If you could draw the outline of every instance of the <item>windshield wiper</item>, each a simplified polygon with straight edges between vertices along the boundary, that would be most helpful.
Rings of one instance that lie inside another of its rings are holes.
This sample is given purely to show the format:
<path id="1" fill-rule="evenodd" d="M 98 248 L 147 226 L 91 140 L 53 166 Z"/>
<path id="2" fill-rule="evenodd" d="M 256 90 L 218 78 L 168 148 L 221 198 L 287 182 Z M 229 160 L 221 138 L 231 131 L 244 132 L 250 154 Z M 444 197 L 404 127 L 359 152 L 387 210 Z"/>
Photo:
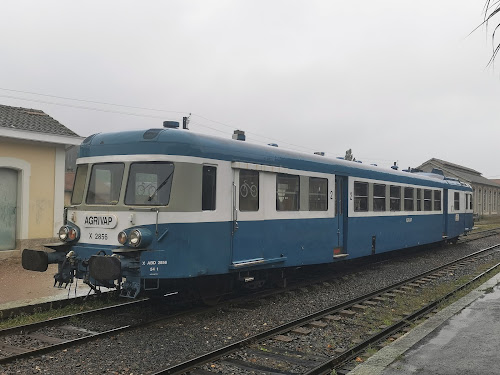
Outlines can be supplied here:
<path id="1" fill-rule="evenodd" d="M 150 202 L 160 189 L 164 186 L 165 186 L 168 181 L 173 174 L 174 170 L 172 170 L 172 171 L 166 178 L 156 189 L 148 198 L 147 201 Z"/>

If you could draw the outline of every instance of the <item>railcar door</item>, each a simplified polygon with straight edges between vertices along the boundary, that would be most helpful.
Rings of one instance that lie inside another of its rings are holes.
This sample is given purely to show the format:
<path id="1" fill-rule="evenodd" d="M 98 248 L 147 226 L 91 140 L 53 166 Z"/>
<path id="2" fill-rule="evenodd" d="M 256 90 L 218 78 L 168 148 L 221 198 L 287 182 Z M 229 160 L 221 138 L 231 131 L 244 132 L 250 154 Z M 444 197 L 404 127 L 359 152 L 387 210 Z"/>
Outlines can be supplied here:
<path id="1" fill-rule="evenodd" d="M 262 220 L 263 214 L 263 208 L 260 202 L 261 198 L 260 185 L 261 185 L 262 173 L 256 170 L 240 169 L 233 169 L 233 190 L 232 237 L 232 262 L 233 266 L 238 268 L 252 265 L 263 261 L 264 257 L 264 245 L 267 232 Z"/>
<path id="2" fill-rule="evenodd" d="M 336 248 L 341 250 L 336 251 L 339 255 L 346 253 L 345 245 L 346 239 L 344 234 L 345 232 L 345 218 L 347 214 L 346 196 L 347 192 L 347 177 L 337 175 L 335 178 L 335 215 L 337 219 L 337 244 Z"/>

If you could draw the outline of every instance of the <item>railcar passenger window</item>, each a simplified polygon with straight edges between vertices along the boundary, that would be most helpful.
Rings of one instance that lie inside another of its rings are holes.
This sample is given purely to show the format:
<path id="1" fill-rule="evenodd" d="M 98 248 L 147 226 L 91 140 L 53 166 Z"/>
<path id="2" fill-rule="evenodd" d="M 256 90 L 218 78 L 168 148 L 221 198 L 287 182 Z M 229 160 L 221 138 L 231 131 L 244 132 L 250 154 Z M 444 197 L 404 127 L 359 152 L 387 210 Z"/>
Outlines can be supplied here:
<path id="1" fill-rule="evenodd" d="M 125 205 L 152 206 L 165 206 L 169 204 L 174 168 L 174 164 L 167 162 L 137 162 L 131 164 L 130 168 L 125 197 Z"/>
<path id="2" fill-rule="evenodd" d="M 430 190 L 425 189 L 424 192 L 424 211 L 431 211 L 432 209 L 432 191 Z"/>
<path id="3" fill-rule="evenodd" d="M 422 211 L 422 198 L 421 193 L 422 195 L 422 189 L 417 189 L 417 211 Z"/>
<path id="4" fill-rule="evenodd" d="M 203 166 L 202 183 L 202 211 L 215 210 L 216 208 L 216 178 L 217 168 L 214 166 Z"/>
<path id="5" fill-rule="evenodd" d="M 354 211 L 357 212 L 367 212 L 368 210 L 368 183 L 364 182 L 354 182 Z"/>
<path id="6" fill-rule="evenodd" d="M 414 211 L 414 198 L 413 196 L 414 192 L 414 188 L 409 187 L 405 187 L 404 190 L 404 210 L 407 211 Z"/>
<path id="7" fill-rule="evenodd" d="M 385 211 L 386 211 L 386 185 L 382 184 L 374 184 L 373 187 L 373 210 L 378 212 Z"/>
<path id="8" fill-rule="evenodd" d="M 92 168 L 86 202 L 89 204 L 114 205 L 118 204 L 124 170 L 124 163 L 101 163 L 99 164 L 94 164 Z"/>
<path id="9" fill-rule="evenodd" d="M 309 211 L 328 211 L 328 201 L 327 197 L 328 187 L 328 180 L 324 178 L 309 177 Z"/>
<path id="10" fill-rule="evenodd" d="M 454 209 L 456 210 L 460 210 L 460 205 L 459 192 L 455 192 L 454 195 Z"/>
<path id="11" fill-rule="evenodd" d="M 77 166 L 77 168 L 71 200 L 71 205 L 78 205 L 82 204 L 85 185 L 88 169 L 88 164 L 81 164 Z"/>
<path id="12" fill-rule="evenodd" d="M 250 170 L 240 170 L 239 175 L 239 211 L 259 211 L 259 172 Z"/>
<path id="13" fill-rule="evenodd" d="M 434 193 L 434 210 L 436 211 L 440 211 L 441 209 L 441 191 L 435 190 Z"/>
<path id="14" fill-rule="evenodd" d="M 469 209 L 472 210 L 473 210 L 473 196 L 471 193 L 470 198 L 470 205 Z"/>
<path id="15" fill-rule="evenodd" d="M 300 183 L 299 176 L 284 174 L 278 174 L 276 181 L 276 209 L 279 211 L 299 211 L 299 189 Z"/>
<path id="16" fill-rule="evenodd" d="M 390 188 L 390 211 L 401 211 L 401 187 L 399 186 L 395 186 L 391 185 Z"/>

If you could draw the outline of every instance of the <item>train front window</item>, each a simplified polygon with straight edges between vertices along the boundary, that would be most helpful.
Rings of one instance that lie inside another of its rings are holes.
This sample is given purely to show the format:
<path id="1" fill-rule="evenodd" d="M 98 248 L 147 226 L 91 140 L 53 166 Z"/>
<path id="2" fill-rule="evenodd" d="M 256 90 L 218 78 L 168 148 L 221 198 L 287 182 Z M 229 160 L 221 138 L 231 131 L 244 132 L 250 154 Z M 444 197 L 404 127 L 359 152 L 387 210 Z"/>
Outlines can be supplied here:
<path id="1" fill-rule="evenodd" d="M 78 205 L 82 204 L 85 185 L 88 169 L 88 164 L 81 164 L 77 166 L 77 168 L 71 200 L 71 205 Z"/>
<path id="2" fill-rule="evenodd" d="M 118 203 L 124 170 L 124 163 L 100 163 L 93 165 L 89 184 L 86 202 L 88 204 L 111 205 L 115 205 Z"/>
<path id="3" fill-rule="evenodd" d="M 125 197 L 125 205 L 152 206 L 165 206 L 169 204 L 174 169 L 174 165 L 169 162 L 138 162 L 130 164 L 130 168 Z"/>

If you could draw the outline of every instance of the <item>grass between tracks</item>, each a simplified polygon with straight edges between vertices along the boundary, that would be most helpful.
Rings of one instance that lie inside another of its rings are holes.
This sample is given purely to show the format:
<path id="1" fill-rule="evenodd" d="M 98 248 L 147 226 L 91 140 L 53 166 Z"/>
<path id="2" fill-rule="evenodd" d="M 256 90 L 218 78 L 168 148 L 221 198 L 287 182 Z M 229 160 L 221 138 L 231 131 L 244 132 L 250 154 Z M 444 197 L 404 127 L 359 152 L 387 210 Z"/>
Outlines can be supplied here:
<path id="1" fill-rule="evenodd" d="M 387 304 L 383 306 L 368 308 L 364 313 L 359 315 L 359 324 L 368 325 L 375 328 L 385 326 L 389 326 L 398 321 L 403 317 L 418 310 L 426 305 L 443 297 L 449 293 L 473 279 L 476 275 L 485 271 L 498 263 L 497 259 L 481 265 L 476 270 L 475 275 L 462 276 L 448 282 L 440 284 L 438 280 L 432 282 L 419 289 L 416 294 L 408 293 L 399 295 Z M 439 311 L 463 297 L 482 284 L 500 272 L 499 268 L 488 275 L 484 276 L 450 298 L 439 303 L 435 311 Z M 378 348 L 370 347 L 360 356 L 356 360 L 357 363 L 362 362 L 377 352 Z M 421 323 L 425 318 L 410 323 L 410 329 Z M 389 338 L 386 343 L 389 343 L 396 338 Z M 453 276 L 453 271 L 451 271 L 449 276 Z"/>
<path id="2" fill-rule="evenodd" d="M 484 217 L 479 220 L 474 222 L 474 225 L 475 229 L 473 232 L 485 230 L 494 229 L 500 227 L 500 215 L 496 215 L 494 216 L 488 217 L 482 216 Z"/>
<path id="3" fill-rule="evenodd" d="M 116 298 L 108 298 L 110 299 L 91 300 L 81 303 L 69 305 L 61 308 L 46 310 L 48 311 L 40 311 L 29 314 L 22 314 L 0 322 L 0 330 L 3 329 L 35 323 L 46 320 L 59 317 L 78 313 L 115 305 L 122 303 L 123 301 Z"/>

